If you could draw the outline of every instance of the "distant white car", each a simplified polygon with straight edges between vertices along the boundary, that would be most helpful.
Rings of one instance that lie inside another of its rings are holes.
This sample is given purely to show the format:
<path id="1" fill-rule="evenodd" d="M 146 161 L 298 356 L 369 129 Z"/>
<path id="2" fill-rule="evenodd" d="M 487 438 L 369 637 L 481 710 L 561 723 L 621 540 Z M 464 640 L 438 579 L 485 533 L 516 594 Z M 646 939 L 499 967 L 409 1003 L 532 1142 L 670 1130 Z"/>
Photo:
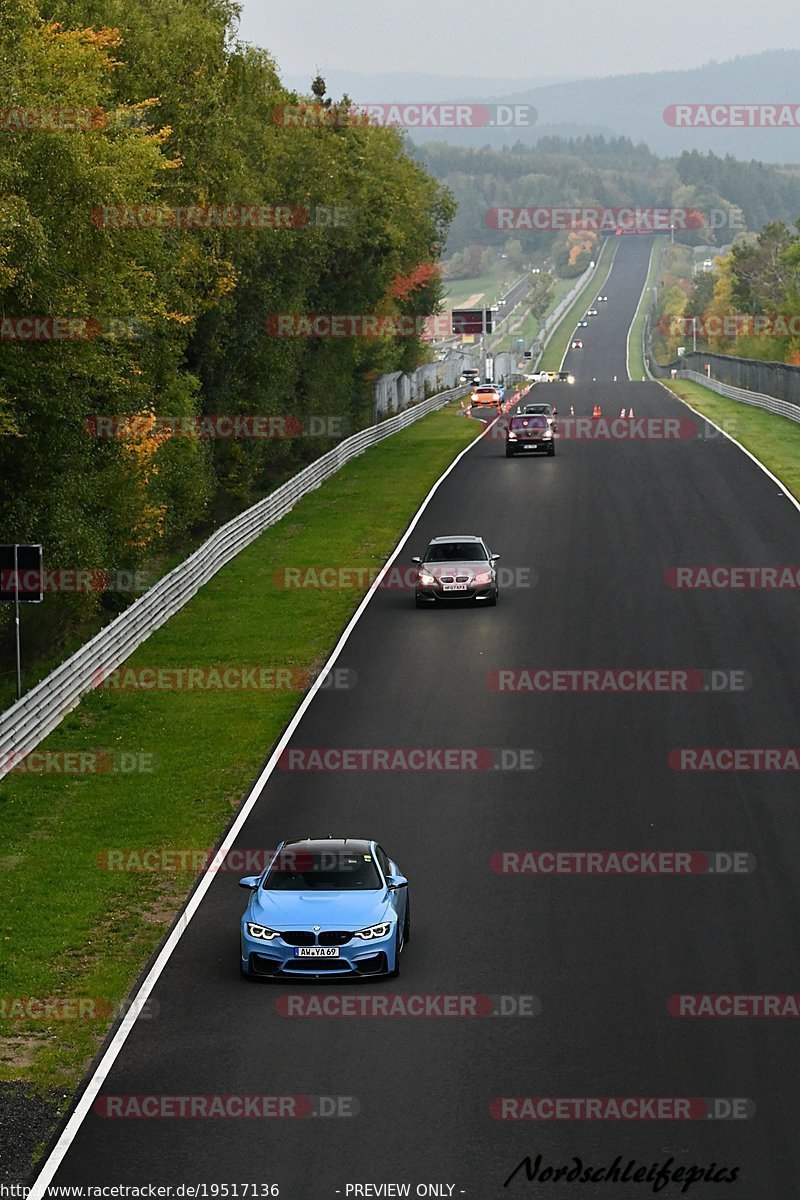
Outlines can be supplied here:
<path id="1" fill-rule="evenodd" d="M 599 296 L 598 297 L 598 302 L 604 302 L 608 300 L 608 297 L 605 295 L 601 295 Z"/>
<path id="2" fill-rule="evenodd" d="M 574 350 L 581 349 L 583 348 L 583 342 L 578 339 L 574 339 L 571 344 L 571 348 Z"/>

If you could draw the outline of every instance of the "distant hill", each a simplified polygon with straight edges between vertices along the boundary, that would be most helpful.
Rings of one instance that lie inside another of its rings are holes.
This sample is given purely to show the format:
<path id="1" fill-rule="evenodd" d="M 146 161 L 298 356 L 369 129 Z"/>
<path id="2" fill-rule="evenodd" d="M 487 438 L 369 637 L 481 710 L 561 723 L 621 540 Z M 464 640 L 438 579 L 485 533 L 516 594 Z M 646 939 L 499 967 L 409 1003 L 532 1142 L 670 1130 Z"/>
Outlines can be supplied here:
<path id="1" fill-rule="evenodd" d="M 413 139 L 418 142 L 446 139 L 452 144 L 465 147 L 509 145 L 518 142 L 532 146 L 542 135 L 577 136 L 602 133 L 605 137 L 625 135 L 635 142 L 644 141 L 657 155 L 670 156 L 693 150 L 777 163 L 800 163 L 800 128 L 770 129 L 746 128 L 672 128 L 664 121 L 664 109 L 675 103 L 744 103 L 756 101 L 800 105 L 800 49 L 773 50 L 686 70 L 611 76 L 589 79 L 484 79 L 405 74 L 382 76 L 331 71 L 326 76 L 330 95 L 345 93 L 363 101 L 481 99 L 486 101 L 533 104 L 539 116 L 531 129 L 413 131 Z M 311 81 L 288 78 L 288 84 L 306 91 Z"/>
<path id="2" fill-rule="evenodd" d="M 579 77 L 566 73 L 545 77 L 534 75 L 522 78 L 509 78 L 505 76 L 481 77 L 468 73 L 456 76 L 443 76 L 411 72 L 402 72 L 378 75 L 331 69 L 323 72 L 329 94 L 336 99 L 347 93 L 352 99 L 367 103 L 451 101 L 457 99 L 481 99 L 501 93 L 566 82 Z M 308 93 L 311 82 L 310 75 L 286 74 L 281 76 L 284 86 L 301 93 Z"/>

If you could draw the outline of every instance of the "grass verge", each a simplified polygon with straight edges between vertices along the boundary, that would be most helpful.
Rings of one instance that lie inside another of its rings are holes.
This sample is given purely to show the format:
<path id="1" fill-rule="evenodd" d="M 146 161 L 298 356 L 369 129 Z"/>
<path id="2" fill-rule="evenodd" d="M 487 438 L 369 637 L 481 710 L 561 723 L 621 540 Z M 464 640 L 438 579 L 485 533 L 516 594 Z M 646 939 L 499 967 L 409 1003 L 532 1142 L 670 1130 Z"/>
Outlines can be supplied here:
<path id="1" fill-rule="evenodd" d="M 618 238 L 608 237 L 603 241 L 595 272 L 559 322 L 542 355 L 538 370 L 559 370 L 565 353 L 578 321 L 590 305 L 590 300 L 596 293 L 601 293 L 612 268 L 618 242 Z M 609 243 L 613 243 L 610 251 L 608 247 Z"/>
<path id="2" fill-rule="evenodd" d="M 655 238 L 651 252 L 648 273 L 629 333 L 627 367 L 629 378 L 635 381 L 645 381 L 647 377 L 644 366 L 644 349 L 643 342 L 645 321 L 650 302 L 650 291 L 658 277 L 663 260 L 665 244 L 663 239 Z"/>
<path id="3" fill-rule="evenodd" d="M 715 422 L 753 454 L 779 479 L 796 498 L 800 501 L 800 425 L 784 417 L 726 398 L 691 380 L 677 379 L 663 382 L 668 388 L 702 414 Z"/>
<path id="4" fill-rule="evenodd" d="M 220 839 L 259 768 L 299 703 L 305 685 L 290 688 L 148 690 L 96 689 L 47 738 L 37 752 L 105 755 L 104 761 L 132 768 L 89 773 L 11 773 L 0 782 L 0 937 L 3 942 L 4 976 L 0 998 L 0 1079 L 24 1081 L 40 1089 L 74 1087 L 108 1027 L 110 1011 L 126 997 L 137 975 L 161 939 L 199 870 L 187 855 L 182 870 L 108 870 L 108 850 L 196 850 L 199 858 Z M 323 662 L 362 596 L 366 586 L 343 590 L 309 587 L 286 590 L 284 567 L 336 566 L 377 568 L 384 562 L 434 481 L 478 430 L 449 406 L 389 438 L 344 467 L 230 563 L 125 663 L 120 672 L 141 668 L 245 668 L 311 671 Z M 83 1019 L 61 1019 L 30 1008 L 20 997 L 86 999 Z"/>

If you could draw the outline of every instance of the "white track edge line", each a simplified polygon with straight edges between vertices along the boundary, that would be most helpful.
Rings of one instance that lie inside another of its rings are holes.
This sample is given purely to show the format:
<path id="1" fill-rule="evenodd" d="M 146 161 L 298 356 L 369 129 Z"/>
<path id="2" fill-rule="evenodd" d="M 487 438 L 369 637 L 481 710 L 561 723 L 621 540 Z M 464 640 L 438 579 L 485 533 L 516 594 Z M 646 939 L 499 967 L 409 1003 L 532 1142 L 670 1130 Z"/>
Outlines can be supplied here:
<path id="1" fill-rule="evenodd" d="M 663 388 L 672 398 L 677 400 L 688 408 L 701 419 L 705 421 L 716 429 L 735 445 L 773 481 L 800 513 L 800 501 L 792 494 L 784 483 L 759 459 L 739 441 L 709 417 L 693 407 L 688 401 L 679 396 L 669 388 L 660 380 L 651 376 L 651 381 L 656 383 Z"/>
<path id="2" fill-rule="evenodd" d="M 284 732 L 210 864 L 185 906 L 153 965 L 138 990 L 120 1026 L 98 1064 L 57 1142 L 45 1161 L 28 1195 L 28 1200 L 42 1200 L 51 1181 L 67 1153 L 123 1046 L 144 1004 L 167 964 L 181 937 L 217 874 L 214 864 L 226 854 L 251 812 L 275 768 L 277 761 L 323 682 L 326 675 L 337 659 L 388 569 L 418 523 L 432 497 L 461 460 L 488 432 L 492 426 L 488 425 L 458 455 L 432 486 L 397 544 L 345 628 L 332 652 Z"/>

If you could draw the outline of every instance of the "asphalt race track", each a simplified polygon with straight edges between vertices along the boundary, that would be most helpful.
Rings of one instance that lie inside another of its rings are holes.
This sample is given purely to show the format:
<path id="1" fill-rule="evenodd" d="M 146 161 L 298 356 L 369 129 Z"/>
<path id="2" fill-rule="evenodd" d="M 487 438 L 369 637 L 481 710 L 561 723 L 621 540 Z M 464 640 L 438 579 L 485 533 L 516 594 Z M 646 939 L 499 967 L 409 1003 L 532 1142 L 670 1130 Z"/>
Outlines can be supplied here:
<path id="1" fill-rule="evenodd" d="M 536 399 L 558 397 L 559 413 L 587 417 L 598 403 L 607 419 L 632 406 L 637 419 L 695 421 L 694 437 L 560 438 L 555 457 L 505 458 L 503 441 L 487 434 L 445 479 L 396 562 L 405 568 L 433 534 L 480 532 L 511 579 L 496 608 L 416 610 L 408 591 L 378 589 L 338 661 L 358 678 L 352 690 L 319 692 L 293 736 L 293 747 L 488 748 L 507 751 L 499 770 L 357 772 L 275 771 L 239 838 L 241 848 L 271 847 L 284 836 L 365 836 L 380 840 L 410 878 L 413 932 L 399 979 L 355 984 L 247 982 L 238 977 L 238 923 L 246 898 L 233 874 L 219 873 L 154 989 L 159 1015 L 136 1023 L 100 1095 L 252 1095 L 356 1097 L 357 1116 L 290 1119 L 117 1119 L 89 1114 L 52 1181 L 57 1184 L 270 1182 L 289 1200 L 345 1197 L 347 1184 L 439 1184 L 442 1196 L 585 1196 L 578 1183 L 528 1184 L 522 1171 L 502 1187 L 526 1154 L 552 1166 L 623 1161 L 740 1169 L 733 1184 L 694 1183 L 688 1196 L 788 1200 L 800 1176 L 796 1082 L 800 1069 L 796 1022 L 766 1019 L 680 1019 L 667 1010 L 668 997 L 680 993 L 791 993 L 800 959 L 800 792 L 791 772 L 674 771 L 667 757 L 680 747 L 782 747 L 796 742 L 800 638 L 796 594 L 772 590 L 677 590 L 664 579 L 673 566 L 798 564 L 800 514 L 778 486 L 741 451 L 654 383 L 626 383 L 625 339 L 647 272 L 650 238 L 625 237 L 581 350 L 566 357 L 576 385 L 538 385 Z M 492 869 L 493 854 L 528 850 L 740 851 L 756 857 L 757 869 L 748 874 L 663 876 L 502 874 Z M 490 671 L 522 669 L 666 668 L 745 672 L 746 690 L 658 694 L 518 694 L 491 690 Z M 739 1120 L 498 1120 L 489 1107 L 494 1097 L 693 1097 L 751 1101 Z M 535 996 L 538 1016 L 292 1017 L 281 1014 L 287 997 L 320 995 Z M 594 1188 L 600 1196 L 651 1196 L 652 1184 Z M 539 767 L 513 770 L 514 750 Z M 658 1194 L 683 1195 L 675 1182 Z"/>

